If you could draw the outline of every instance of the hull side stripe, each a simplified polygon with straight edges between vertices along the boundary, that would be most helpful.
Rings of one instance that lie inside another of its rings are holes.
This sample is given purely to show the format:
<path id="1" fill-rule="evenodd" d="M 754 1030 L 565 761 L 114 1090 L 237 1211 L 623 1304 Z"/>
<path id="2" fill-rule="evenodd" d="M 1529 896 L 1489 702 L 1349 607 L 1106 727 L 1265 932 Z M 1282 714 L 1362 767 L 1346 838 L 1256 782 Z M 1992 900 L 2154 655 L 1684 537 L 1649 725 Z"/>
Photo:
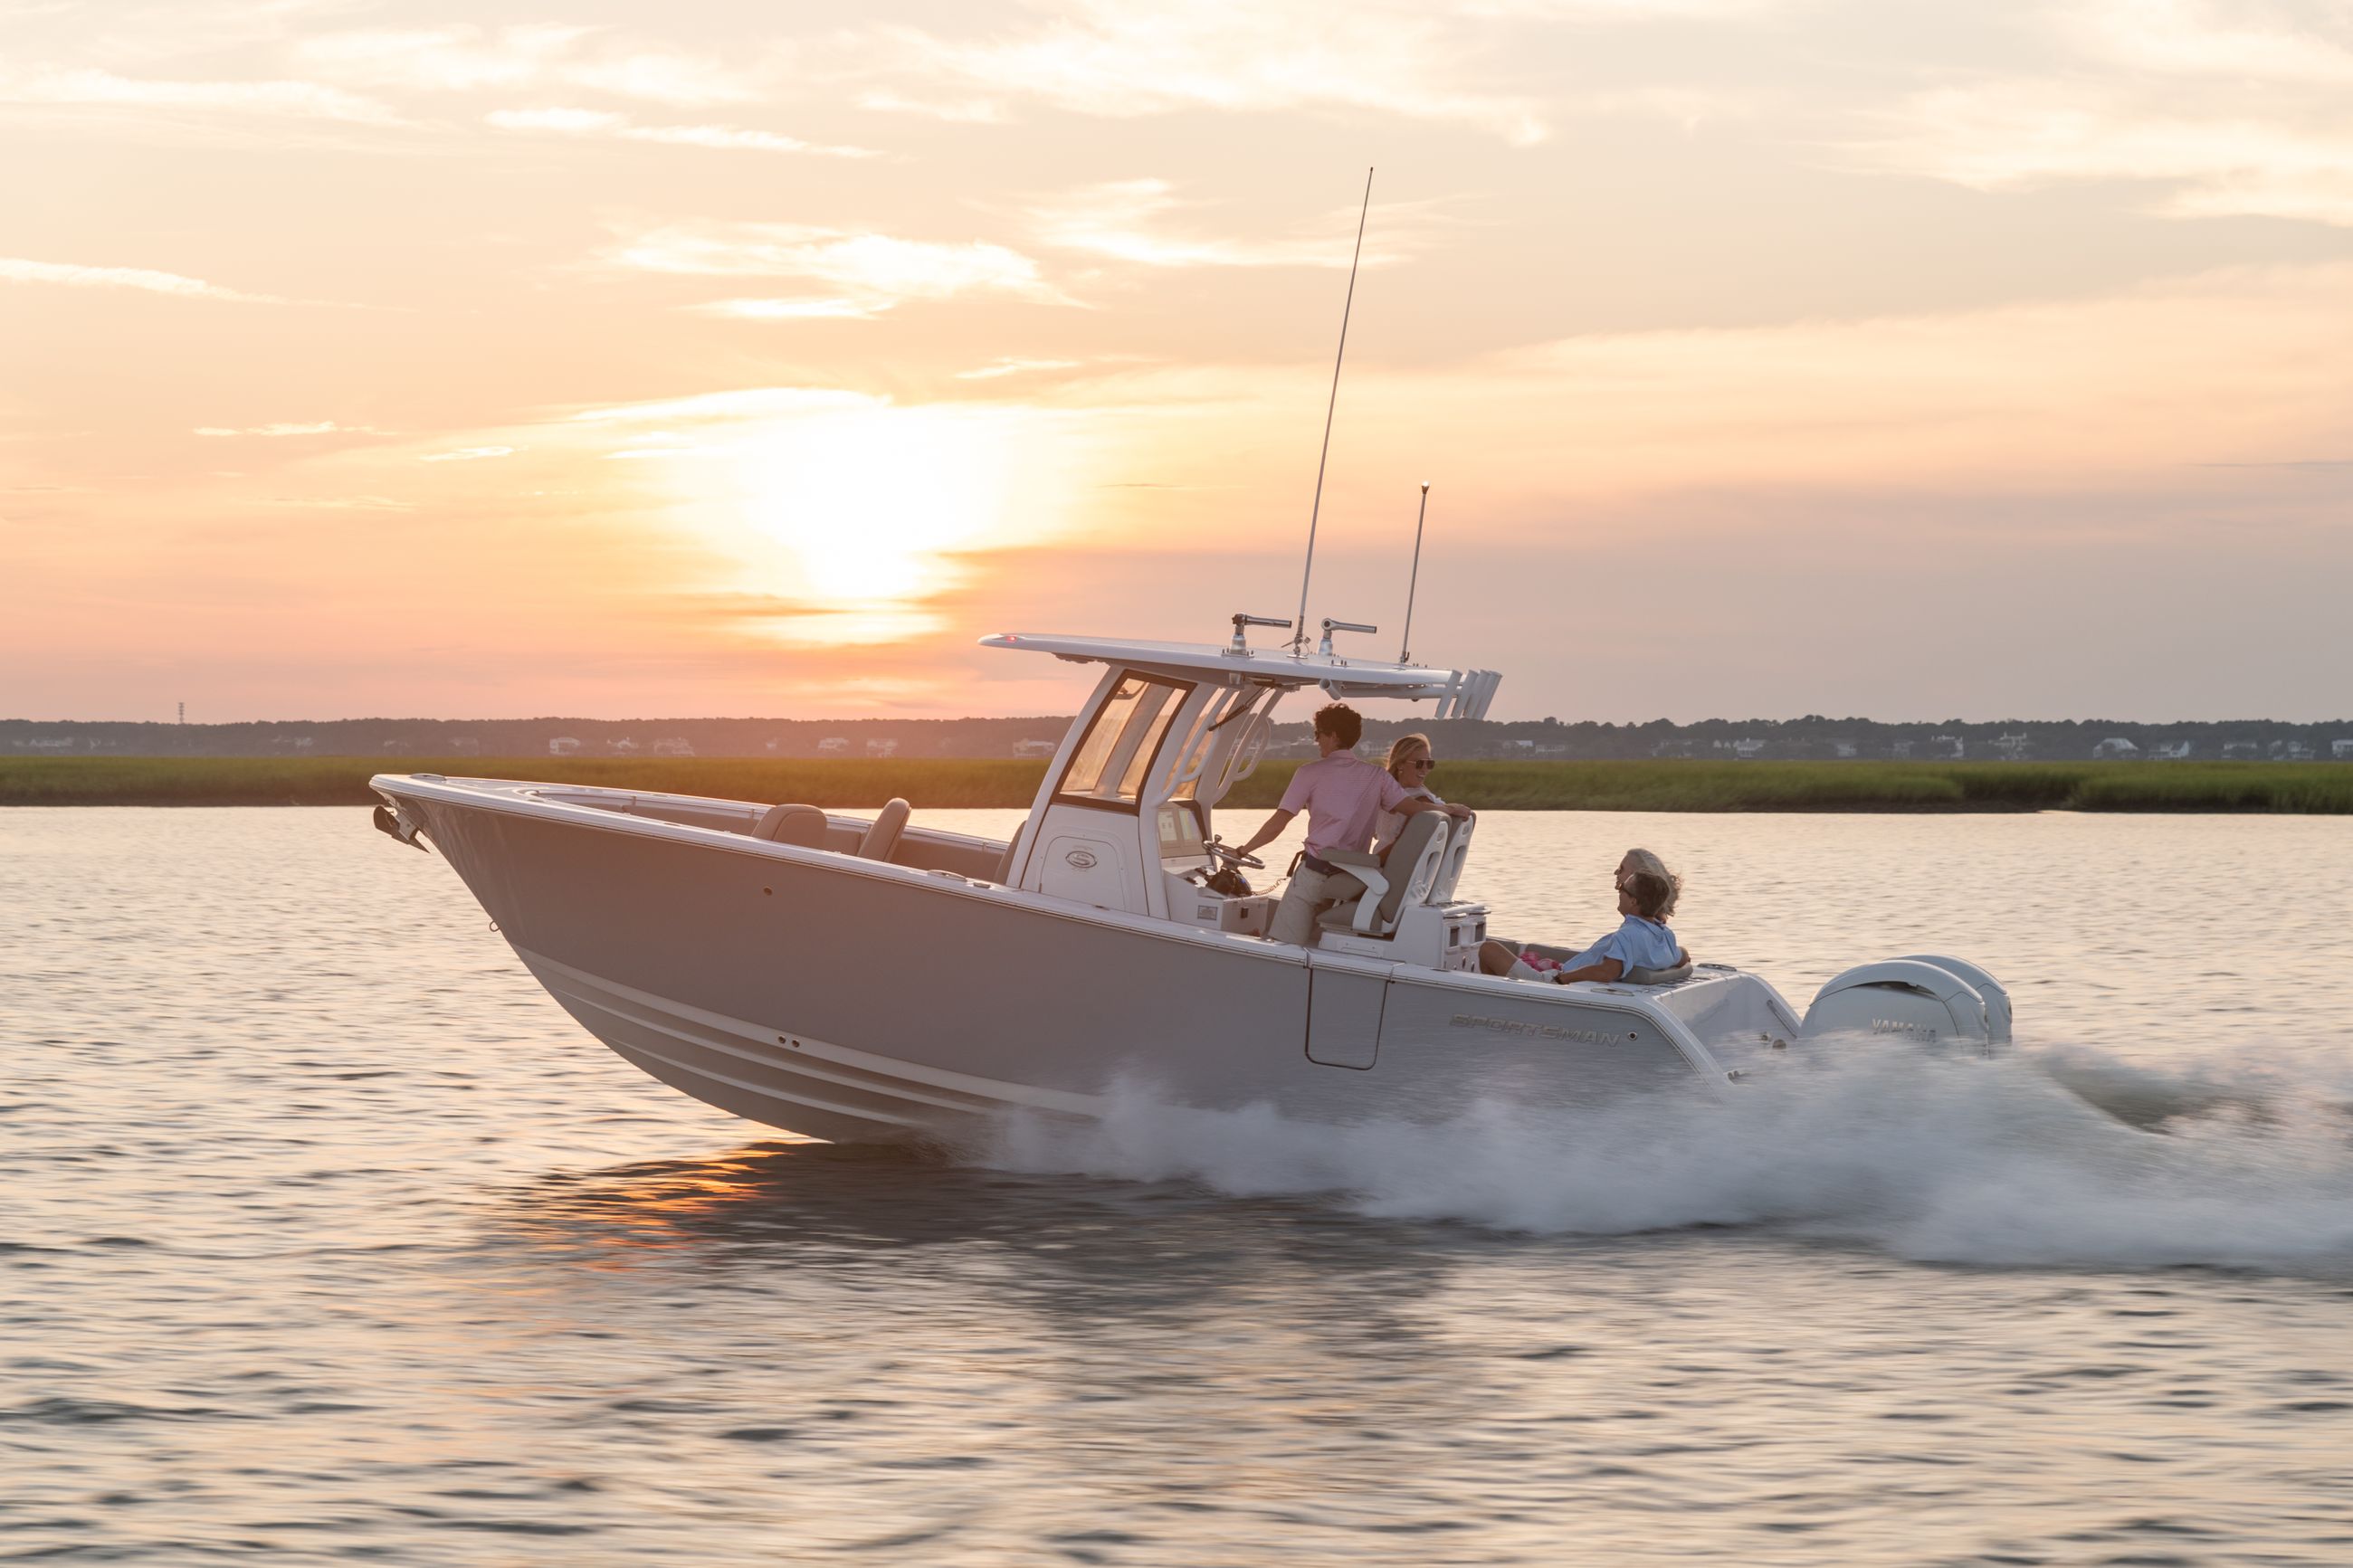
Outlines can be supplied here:
<path id="1" fill-rule="evenodd" d="M 795 1095 L 692 1064 L 646 1047 L 607 1043 L 618 1054 L 632 1059 L 642 1056 L 664 1063 L 688 1077 L 723 1084 L 789 1105 L 800 1105 L 853 1119 L 902 1127 L 918 1127 L 925 1124 L 916 1119 L 899 1116 L 883 1110 L 854 1108 L 804 1095 Z"/>
<path id="2" fill-rule="evenodd" d="M 1100 1097 L 1038 1088 L 934 1068 L 772 1029 L 608 981 L 517 946 L 516 951 L 534 971 L 543 967 L 590 990 L 603 992 L 676 1019 L 689 1020 L 717 1031 L 764 1044 L 781 1032 L 802 1042 L 802 1054 L 882 1078 L 922 1084 L 938 1090 L 1001 1104 L 1018 1104 L 1083 1116 L 1100 1115 Z"/>
<path id="3" fill-rule="evenodd" d="M 623 1012 L 591 996 L 575 994 L 569 998 L 580 1005 L 635 1027 L 759 1066 L 770 1068 L 798 1077 L 957 1112 L 986 1112 L 995 1107 L 973 1096 L 953 1100 L 903 1087 L 903 1081 L 885 1082 L 852 1078 L 841 1071 L 826 1071 L 816 1067 L 806 1050 L 787 1056 L 753 1050 L 738 1045 L 679 1029 L 655 1020 Z"/>

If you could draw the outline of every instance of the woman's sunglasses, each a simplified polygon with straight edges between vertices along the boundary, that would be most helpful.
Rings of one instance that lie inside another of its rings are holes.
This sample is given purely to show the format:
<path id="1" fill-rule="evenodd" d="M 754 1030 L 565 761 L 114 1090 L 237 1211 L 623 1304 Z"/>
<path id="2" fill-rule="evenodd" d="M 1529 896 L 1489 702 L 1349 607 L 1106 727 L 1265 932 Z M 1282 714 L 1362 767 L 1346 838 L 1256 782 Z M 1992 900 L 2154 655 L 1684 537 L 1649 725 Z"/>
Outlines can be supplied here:
<path id="1" fill-rule="evenodd" d="M 1412 759 L 1402 765 L 1407 767 L 1419 768 L 1427 771 L 1434 771 L 1436 764 L 1433 759 Z"/>

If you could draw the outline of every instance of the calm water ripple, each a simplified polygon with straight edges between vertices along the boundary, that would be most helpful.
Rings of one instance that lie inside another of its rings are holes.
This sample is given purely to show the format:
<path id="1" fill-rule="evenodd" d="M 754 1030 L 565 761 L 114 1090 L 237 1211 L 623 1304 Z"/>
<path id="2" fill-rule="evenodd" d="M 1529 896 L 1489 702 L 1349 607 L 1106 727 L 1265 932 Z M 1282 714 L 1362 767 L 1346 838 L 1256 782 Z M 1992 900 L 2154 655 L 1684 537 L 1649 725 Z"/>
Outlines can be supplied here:
<path id="1" fill-rule="evenodd" d="M 652 1083 L 582 1034 L 536 988 L 439 858 L 400 851 L 343 811 L 14 810 L 0 828 L 0 1560 L 442 1563 L 2312 1563 L 2353 1562 L 2353 834 L 2320 818 L 1490 816 L 1473 875 L 1503 929 L 1576 934 L 1609 924 L 1602 879 L 1627 842 L 1660 848 L 1691 878 L 1681 930 L 1694 952 L 1760 968 L 1797 1002 L 1849 962 L 1924 949 L 1977 957 L 2014 986 L 2022 1048 L 2011 1062 L 1839 1064 L 1726 1104 L 1676 1100 L 1573 1121 L 1497 1111 L 1456 1130 L 1314 1129 L 1134 1103 L 1088 1136 L 1018 1128 L 964 1163 L 776 1139 Z"/>

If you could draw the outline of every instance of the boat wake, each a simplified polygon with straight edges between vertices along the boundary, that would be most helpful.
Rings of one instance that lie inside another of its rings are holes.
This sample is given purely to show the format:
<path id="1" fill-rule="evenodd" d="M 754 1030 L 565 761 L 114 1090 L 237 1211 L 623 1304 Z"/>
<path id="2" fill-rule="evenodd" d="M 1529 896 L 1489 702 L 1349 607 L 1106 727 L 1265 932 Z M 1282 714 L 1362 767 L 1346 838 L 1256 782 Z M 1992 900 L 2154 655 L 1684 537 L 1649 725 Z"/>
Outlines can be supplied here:
<path id="1" fill-rule="evenodd" d="M 2341 1272 L 2353 1268 L 2353 1066 L 2319 1073 L 2306 1058 L 2292 1072 L 2243 1064 L 2155 1071 L 2089 1051 L 2052 1050 L 1990 1061 L 1939 1061 L 1890 1054 L 1803 1064 L 1721 1095 L 1668 1096 L 1577 1112 L 1490 1105 L 1447 1125 L 1379 1121 L 1341 1126 L 1286 1120 L 1265 1106 L 1212 1112 L 1170 1105 L 1142 1082 L 1122 1085 L 1104 1121 L 1084 1126 L 1023 1119 L 996 1128 L 980 1160 L 998 1169 L 1200 1183 L 1232 1195 L 1318 1194 L 1368 1216 L 1458 1222 L 1546 1236 L 1616 1236 L 1702 1226 L 1754 1226 L 1879 1249 L 1913 1260 L 1998 1266 L 2140 1268 L 2193 1265 Z"/>

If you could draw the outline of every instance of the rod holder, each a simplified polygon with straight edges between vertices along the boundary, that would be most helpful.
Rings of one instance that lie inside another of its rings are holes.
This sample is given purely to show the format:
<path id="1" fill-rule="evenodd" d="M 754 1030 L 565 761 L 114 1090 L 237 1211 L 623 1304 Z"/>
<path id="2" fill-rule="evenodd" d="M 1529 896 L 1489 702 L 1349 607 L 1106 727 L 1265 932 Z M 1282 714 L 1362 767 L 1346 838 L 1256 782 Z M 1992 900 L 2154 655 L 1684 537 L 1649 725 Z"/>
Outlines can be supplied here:
<path id="1" fill-rule="evenodd" d="M 1325 616 L 1321 622 L 1322 635 L 1318 651 L 1321 656 L 1330 657 L 1335 655 L 1333 634 L 1340 631 L 1377 635 L 1378 627 L 1373 625 L 1342 622 Z"/>
<path id="2" fill-rule="evenodd" d="M 1291 620 L 1236 613 L 1231 617 L 1233 630 L 1231 642 L 1225 651 L 1229 657 L 1248 657 L 1250 651 L 1246 641 L 1245 628 L 1251 626 L 1290 629 L 1293 624 Z"/>

